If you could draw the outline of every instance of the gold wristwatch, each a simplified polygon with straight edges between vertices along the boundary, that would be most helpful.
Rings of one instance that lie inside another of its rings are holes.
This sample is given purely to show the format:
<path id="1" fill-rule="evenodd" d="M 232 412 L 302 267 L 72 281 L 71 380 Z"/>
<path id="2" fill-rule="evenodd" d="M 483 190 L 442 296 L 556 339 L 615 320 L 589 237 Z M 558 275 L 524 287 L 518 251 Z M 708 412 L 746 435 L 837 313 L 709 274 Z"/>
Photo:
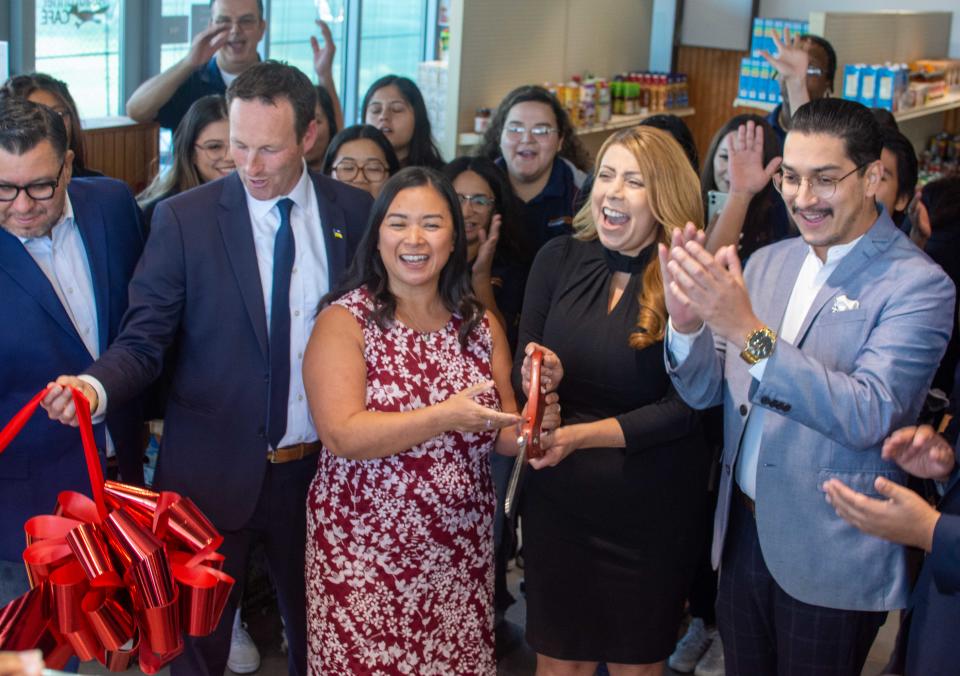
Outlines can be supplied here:
<path id="1" fill-rule="evenodd" d="M 753 331 L 747 335 L 744 349 L 740 354 L 741 358 L 751 366 L 763 359 L 767 358 L 771 355 L 776 343 L 776 333 L 767 327 L 764 326 Z"/>

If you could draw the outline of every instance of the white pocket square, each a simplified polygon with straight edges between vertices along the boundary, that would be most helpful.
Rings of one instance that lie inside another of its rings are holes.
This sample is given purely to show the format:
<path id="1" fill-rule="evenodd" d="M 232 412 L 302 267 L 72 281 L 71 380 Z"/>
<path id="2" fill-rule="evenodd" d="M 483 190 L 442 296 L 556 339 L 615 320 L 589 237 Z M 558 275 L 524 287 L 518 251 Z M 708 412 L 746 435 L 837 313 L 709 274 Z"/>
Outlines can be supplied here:
<path id="1" fill-rule="evenodd" d="M 831 312 L 834 313 L 849 311 L 859 308 L 859 301 L 848 298 L 844 293 L 835 298 Z"/>

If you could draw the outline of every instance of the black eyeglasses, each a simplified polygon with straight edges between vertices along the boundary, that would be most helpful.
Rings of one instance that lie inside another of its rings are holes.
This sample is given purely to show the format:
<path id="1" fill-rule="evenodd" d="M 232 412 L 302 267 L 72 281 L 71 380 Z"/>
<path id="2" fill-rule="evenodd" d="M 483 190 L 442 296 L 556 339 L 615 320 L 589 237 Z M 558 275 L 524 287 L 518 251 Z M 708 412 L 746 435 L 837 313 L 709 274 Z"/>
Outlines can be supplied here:
<path id="1" fill-rule="evenodd" d="M 384 164 L 377 160 L 372 160 L 368 161 L 361 166 L 352 161 L 344 160 L 333 166 L 332 168 L 336 178 L 342 181 L 353 181 L 361 173 L 368 182 L 373 183 L 378 183 L 385 179 L 387 172 L 387 168 Z"/>
<path id="2" fill-rule="evenodd" d="M 0 202 L 12 202 L 16 200 L 22 190 L 34 201 L 45 201 L 51 199 L 55 195 L 64 167 L 64 162 L 62 162 L 55 181 L 38 182 L 27 185 L 16 185 L 0 183 Z"/>

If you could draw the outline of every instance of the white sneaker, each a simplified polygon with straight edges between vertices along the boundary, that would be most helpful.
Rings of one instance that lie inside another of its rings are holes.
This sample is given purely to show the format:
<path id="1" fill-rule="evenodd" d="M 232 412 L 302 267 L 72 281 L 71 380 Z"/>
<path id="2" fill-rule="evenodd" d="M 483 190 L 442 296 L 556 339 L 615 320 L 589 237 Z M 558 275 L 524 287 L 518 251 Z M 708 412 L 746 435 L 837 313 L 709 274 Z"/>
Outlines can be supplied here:
<path id="1" fill-rule="evenodd" d="M 722 641 L 716 629 L 713 629 L 708 632 L 713 635 L 713 639 L 708 649 L 697 664 L 694 672 L 695 676 L 725 676 L 725 667 Z"/>
<path id="2" fill-rule="evenodd" d="M 711 632 L 706 629 L 702 618 L 693 618 L 690 623 L 685 634 L 678 642 L 673 653 L 668 659 L 668 666 L 675 671 L 682 673 L 689 673 L 693 672 L 701 658 L 707 652 L 712 639 Z M 712 630 L 712 634 L 716 634 L 716 630 Z"/>
<path id="3" fill-rule="evenodd" d="M 249 674 L 258 670 L 260 665 L 260 655 L 257 648 L 246 629 L 246 624 L 241 622 L 239 608 L 235 615 L 227 667 L 235 674 Z"/>

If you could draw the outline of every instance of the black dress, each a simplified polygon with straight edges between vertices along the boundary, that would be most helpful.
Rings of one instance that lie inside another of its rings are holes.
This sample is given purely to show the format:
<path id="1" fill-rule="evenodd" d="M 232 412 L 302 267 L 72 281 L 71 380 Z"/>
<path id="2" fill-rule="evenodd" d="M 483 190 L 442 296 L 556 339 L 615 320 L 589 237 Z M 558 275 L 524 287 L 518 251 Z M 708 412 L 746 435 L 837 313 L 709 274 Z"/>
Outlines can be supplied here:
<path id="1" fill-rule="evenodd" d="M 536 341 L 557 352 L 565 371 L 559 390 L 564 425 L 615 417 L 623 429 L 627 448 L 578 449 L 553 468 L 528 472 L 521 509 L 527 602 L 527 642 L 538 652 L 558 659 L 640 664 L 664 660 L 674 649 L 687 591 L 703 536 L 701 515 L 711 461 L 696 414 L 676 394 L 665 371 L 663 342 L 638 351 L 627 343 L 636 326 L 642 271 L 634 272 L 618 304 L 606 314 L 612 270 L 641 270 L 656 250 L 651 245 L 634 260 L 606 251 L 597 240 L 585 242 L 563 237 L 548 242 L 537 255 L 528 281 L 520 327 L 517 365 L 527 341 Z"/>

